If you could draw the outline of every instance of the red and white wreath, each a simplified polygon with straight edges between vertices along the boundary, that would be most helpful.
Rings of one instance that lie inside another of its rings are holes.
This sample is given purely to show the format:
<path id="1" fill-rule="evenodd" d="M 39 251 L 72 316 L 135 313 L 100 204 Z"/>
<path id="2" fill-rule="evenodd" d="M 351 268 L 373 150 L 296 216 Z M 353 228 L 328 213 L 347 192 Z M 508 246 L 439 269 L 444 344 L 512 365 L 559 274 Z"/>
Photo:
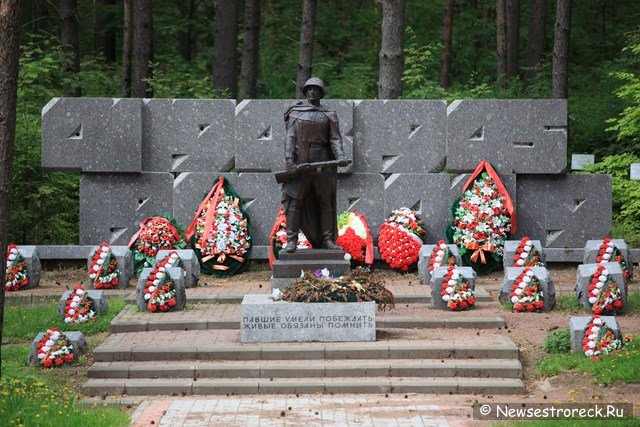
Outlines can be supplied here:
<path id="1" fill-rule="evenodd" d="M 64 319 L 65 323 L 73 323 L 77 324 L 84 323 L 95 317 L 95 313 L 93 309 L 93 301 L 88 296 L 81 284 L 75 286 L 69 298 L 67 299 L 64 310 Z"/>
<path id="2" fill-rule="evenodd" d="M 630 280 L 632 276 L 632 269 L 628 266 L 624 256 L 620 250 L 616 247 L 614 243 L 611 239 L 607 237 L 603 241 L 599 249 L 597 258 L 597 262 L 601 264 L 609 262 L 615 262 L 619 263 L 623 271 L 623 274 L 626 281 Z"/>
<path id="3" fill-rule="evenodd" d="M 525 236 L 521 240 L 514 257 L 514 267 L 537 267 L 535 266 L 543 267 L 544 263 L 542 262 L 540 254 L 533 243 L 529 238 Z"/>
<path id="4" fill-rule="evenodd" d="M 469 285 L 468 279 L 463 276 L 455 265 L 450 265 L 444 279 L 441 292 L 442 298 L 447 304 L 447 308 L 453 311 L 470 310 L 475 304 L 474 292 Z"/>
<path id="5" fill-rule="evenodd" d="M 418 261 L 420 249 L 423 243 L 422 237 L 426 232 L 422 220 L 417 217 L 418 213 L 404 207 L 394 211 L 386 220 L 384 224 L 381 225 L 378 243 L 381 258 L 388 264 L 391 269 L 404 271 L 408 271 L 410 267 Z"/>
<path id="6" fill-rule="evenodd" d="M 16 291 L 26 289 L 29 283 L 27 268 L 27 263 L 15 244 L 8 245 L 6 256 L 5 291 Z"/>
<path id="7" fill-rule="evenodd" d="M 510 300 L 514 309 L 519 312 L 529 311 L 528 312 L 540 311 L 544 308 L 543 295 L 539 285 L 539 280 L 534 274 L 531 267 L 527 267 L 523 271 L 517 278 L 512 286 L 510 296 Z"/>
<path id="8" fill-rule="evenodd" d="M 286 216 L 283 208 L 281 205 L 276 219 L 273 225 L 270 233 L 269 260 L 270 268 L 279 256 L 280 252 L 287 244 L 286 221 Z M 298 235 L 296 249 L 310 249 L 313 247 L 301 230 Z"/>
<path id="9" fill-rule="evenodd" d="M 365 218 L 361 213 L 353 211 L 347 211 L 338 216 L 338 236 L 335 242 L 345 250 L 345 259 L 352 260 L 357 263 L 373 264 L 373 242 L 369 227 Z"/>
<path id="10" fill-rule="evenodd" d="M 610 272 L 605 266 L 600 264 L 592 276 L 592 280 L 589 286 L 589 292 L 588 296 L 589 302 L 592 306 L 592 310 L 596 315 L 607 314 L 616 315 L 623 307 L 621 291 L 616 282 L 610 276 Z"/>
<path id="11" fill-rule="evenodd" d="M 168 268 L 173 267 L 177 267 L 181 265 L 181 259 L 176 251 L 171 251 L 164 259 L 156 263 L 155 267 L 145 283 L 144 298 L 147 302 L 147 307 L 151 312 L 155 312 L 159 311 L 164 312 L 171 310 L 176 304 L 176 294 L 175 285 L 168 272 Z"/>
<path id="12" fill-rule="evenodd" d="M 449 266 L 456 265 L 456 259 L 455 257 L 444 240 L 440 240 L 434 248 L 430 255 L 429 264 L 429 271 L 432 272 L 435 268 L 443 266 Z"/>
<path id="13" fill-rule="evenodd" d="M 41 365 L 48 368 L 70 363 L 74 360 L 73 347 L 65 335 L 61 334 L 56 328 L 49 328 L 37 345 L 37 357 L 40 361 Z"/>
<path id="14" fill-rule="evenodd" d="M 595 360 L 598 360 L 600 355 L 607 355 L 614 350 L 619 349 L 622 345 L 622 341 L 618 339 L 613 331 L 599 315 L 593 315 L 585 331 L 585 336 L 582 342 L 583 346 L 582 350 L 587 357 L 590 357 Z"/>
<path id="15" fill-rule="evenodd" d="M 107 289 L 116 288 L 119 283 L 119 271 L 117 268 L 117 260 L 107 242 L 102 242 L 93 256 L 89 270 L 89 276 L 95 289 Z"/>

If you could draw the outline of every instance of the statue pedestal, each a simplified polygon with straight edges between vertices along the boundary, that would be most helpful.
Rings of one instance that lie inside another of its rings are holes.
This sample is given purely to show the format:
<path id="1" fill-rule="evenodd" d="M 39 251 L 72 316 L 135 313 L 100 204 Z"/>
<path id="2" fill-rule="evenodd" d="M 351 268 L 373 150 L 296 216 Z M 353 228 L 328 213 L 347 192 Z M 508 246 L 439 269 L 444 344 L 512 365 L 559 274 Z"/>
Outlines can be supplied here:
<path id="1" fill-rule="evenodd" d="M 339 277 L 349 272 L 350 268 L 350 262 L 344 259 L 344 252 L 340 250 L 312 249 L 300 249 L 293 253 L 289 253 L 281 252 L 278 260 L 273 263 L 272 270 L 271 285 L 272 289 L 277 288 L 281 290 L 301 276 L 302 272 L 321 270 L 326 267 L 334 277 Z"/>

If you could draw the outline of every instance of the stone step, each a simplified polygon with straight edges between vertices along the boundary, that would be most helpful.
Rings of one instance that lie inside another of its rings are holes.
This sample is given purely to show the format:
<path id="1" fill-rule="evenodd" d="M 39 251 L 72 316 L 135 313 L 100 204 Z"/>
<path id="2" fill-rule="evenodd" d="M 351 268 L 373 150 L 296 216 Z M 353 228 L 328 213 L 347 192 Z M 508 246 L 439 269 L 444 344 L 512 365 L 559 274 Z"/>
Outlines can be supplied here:
<path id="1" fill-rule="evenodd" d="M 468 377 L 491 378 L 522 378 L 522 366 L 518 359 L 400 359 L 386 360 L 368 360 L 348 361 L 344 360 L 320 361 L 281 360 L 263 361 L 249 365 L 243 361 L 206 362 L 202 361 L 130 362 L 96 362 L 88 370 L 88 378 L 116 379 L 139 378 L 157 379 L 162 378 L 186 378 L 190 379 L 211 378 L 261 378 L 265 379 L 286 378 L 326 378 L 357 377 Z"/>
<path id="2" fill-rule="evenodd" d="M 138 314 L 126 317 L 117 317 L 110 324 L 110 333 L 122 333 L 161 330 L 179 330 L 183 331 L 192 330 L 240 330 L 240 319 L 238 315 L 234 315 L 232 319 L 225 319 L 195 315 L 203 313 L 195 312 L 193 317 L 185 318 L 184 313 Z M 495 317 L 469 317 L 447 318 L 397 317 L 389 317 L 377 316 L 376 321 L 376 329 L 385 329 L 401 328 L 410 329 L 414 328 L 473 329 L 498 329 L 506 327 L 504 319 Z"/>
<path id="3" fill-rule="evenodd" d="M 173 378 L 151 379 L 146 378 L 134 379 L 101 379 L 91 378 L 84 385 L 85 393 L 90 396 L 123 395 L 216 395 L 275 394 L 359 393 L 413 393 L 488 394 L 495 395 L 520 394 L 525 392 L 524 384 L 521 379 L 507 378 L 445 378 L 431 377 L 419 378 L 359 377 L 340 377 L 342 378 L 258 379 L 193 379 Z"/>
<path id="4" fill-rule="evenodd" d="M 330 271 L 332 275 L 336 277 L 344 275 L 350 268 L 350 263 L 344 259 L 340 260 L 331 259 L 327 260 L 304 259 L 302 260 L 295 260 L 285 261 L 279 260 L 273 263 L 272 278 L 296 278 L 300 276 L 302 271 L 314 271 L 326 268 Z"/>
<path id="5" fill-rule="evenodd" d="M 93 353 L 95 362 L 127 361 L 224 360 L 228 361 L 239 360 L 330 360 L 361 359 L 438 359 L 442 358 L 503 359 L 518 359 L 518 348 L 508 337 L 501 335 L 458 330 L 452 340 L 442 340 L 440 331 L 420 330 L 409 330 L 403 333 L 408 339 L 387 339 L 373 342 L 351 343 L 302 343 L 280 344 L 238 344 L 238 331 L 167 331 L 139 332 L 110 335 Z"/>
<path id="6" fill-rule="evenodd" d="M 204 287 L 187 289 L 187 304 L 241 304 L 244 294 L 232 295 L 234 294 L 220 295 L 208 295 L 202 292 L 207 290 Z M 430 304 L 431 298 L 430 291 L 430 287 L 420 285 L 415 287 L 424 292 L 418 293 L 394 293 L 395 304 Z M 475 298 L 478 303 L 486 303 L 494 301 L 494 300 L 484 287 L 477 287 L 475 291 Z M 134 291 L 125 300 L 126 304 L 136 305 L 136 297 Z M 496 289 L 499 290 L 499 285 Z M 266 290 L 262 293 L 267 293 Z"/>
<path id="7" fill-rule="evenodd" d="M 344 260 L 344 251 L 339 250 L 316 249 L 310 250 L 301 249 L 293 253 L 289 253 L 282 251 L 279 255 L 278 261 L 297 261 L 320 260 L 320 261 L 327 260 Z"/>

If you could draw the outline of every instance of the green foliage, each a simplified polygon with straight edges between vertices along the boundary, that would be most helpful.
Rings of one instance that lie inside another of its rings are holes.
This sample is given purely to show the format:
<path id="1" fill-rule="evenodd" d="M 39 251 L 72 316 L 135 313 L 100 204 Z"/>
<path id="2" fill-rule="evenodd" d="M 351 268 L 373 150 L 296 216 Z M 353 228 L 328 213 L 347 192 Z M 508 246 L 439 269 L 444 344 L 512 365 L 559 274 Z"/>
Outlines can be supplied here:
<path id="1" fill-rule="evenodd" d="M 575 296 L 576 295 L 556 295 L 556 301 L 555 310 L 564 313 L 571 314 L 579 313 L 582 309 Z"/>
<path id="2" fill-rule="evenodd" d="M 63 320 L 57 313 L 57 303 L 49 303 L 51 304 L 29 305 L 9 305 L 5 308 L 3 330 L 3 341 L 6 343 L 20 343 L 32 340 L 38 332 L 43 332 L 49 328 L 54 327 L 61 331 L 69 329 L 69 325 L 65 324 Z M 110 299 L 107 313 L 91 321 L 73 326 L 73 330 L 79 330 L 86 336 L 91 336 L 108 331 L 111 320 L 123 309 L 125 304 L 123 300 L 118 300 Z"/>
<path id="3" fill-rule="evenodd" d="M 613 218 L 617 233 L 623 232 L 618 236 L 623 238 L 633 247 L 640 244 L 640 182 L 629 180 L 629 172 L 631 163 L 640 162 L 640 156 L 632 154 L 620 154 L 603 158 L 600 162 L 586 167 L 585 171 L 591 173 L 603 173 L 612 175 L 612 198 Z"/>
<path id="4" fill-rule="evenodd" d="M 58 372 L 45 372 L 41 367 L 25 367 L 24 364 L 30 347 L 2 348 L 2 377 L 0 381 L 0 417 L 3 421 L 3 425 L 48 426 L 86 425 L 95 426 L 127 426 L 130 420 L 128 415 L 118 410 L 93 408 L 89 409 L 77 402 L 73 391 L 55 380 L 55 374 L 63 374 L 70 378 L 78 371 L 72 366 L 48 370 Z"/>
<path id="5" fill-rule="evenodd" d="M 567 371 L 575 371 L 588 373 L 593 376 L 594 382 L 609 385 L 615 383 L 640 383 L 640 338 L 637 337 L 627 343 L 620 349 L 595 361 L 581 353 L 573 353 L 555 354 L 539 359 L 536 369 L 541 376 L 554 376 Z"/>
<path id="6" fill-rule="evenodd" d="M 546 352 L 554 354 L 559 353 L 568 353 L 570 350 L 570 332 L 568 328 L 563 328 L 552 331 L 545 339 L 543 345 Z"/>

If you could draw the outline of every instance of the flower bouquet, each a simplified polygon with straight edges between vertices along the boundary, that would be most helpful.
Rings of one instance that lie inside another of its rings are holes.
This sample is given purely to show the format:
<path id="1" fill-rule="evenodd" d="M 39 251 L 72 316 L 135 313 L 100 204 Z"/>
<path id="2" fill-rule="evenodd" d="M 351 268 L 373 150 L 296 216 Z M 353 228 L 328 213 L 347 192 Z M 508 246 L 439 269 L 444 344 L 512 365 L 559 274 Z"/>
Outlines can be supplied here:
<path id="1" fill-rule="evenodd" d="M 542 260 L 541 255 L 528 237 L 524 236 L 521 240 L 514 257 L 514 267 L 544 267 L 545 265 Z"/>
<path id="2" fill-rule="evenodd" d="M 619 263 L 623 272 L 624 278 L 627 282 L 631 280 L 633 272 L 632 267 L 628 265 L 623 254 L 615 245 L 611 239 L 607 237 L 603 241 L 598 253 L 597 259 L 597 263 L 615 262 Z"/>
<path id="3" fill-rule="evenodd" d="M 168 268 L 173 267 L 179 267 L 182 262 L 176 251 L 171 251 L 166 257 L 157 263 L 145 283 L 145 287 L 143 292 L 144 298 L 147 302 L 147 308 L 152 312 L 164 312 L 169 311 L 177 305 L 175 285 L 168 272 Z"/>
<path id="4" fill-rule="evenodd" d="M 617 315 L 622 311 L 623 305 L 621 291 L 616 282 L 609 276 L 609 272 L 604 265 L 599 265 L 593 275 L 589 288 L 588 300 L 592 307 L 592 311 L 598 315 Z"/>
<path id="5" fill-rule="evenodd" d="M 538 278 L 534 275 L 531 267 L 526 267 L 516 280 L 512 286 L 510 294 L 510 301 L 514 310 L 518 312 L 539 312 L 543 310 L 544 305 L 543 298 L 543 294 L 539 287 L 540 283 Z"/>
<path id="6" fill-rule="evenodd" d="M 373 264 L 374 253 L 373 252 L 373 241 L 370 230 L 365 218 L 361 213 L 353 211 L 346 211 L 338 216 L 338 236 L 335 242 L 345 250 L 345 258 L 357 264 Z"/>
<path id="7" fill-rule="evenodd" d="M 84 323 L 96 317 L 93 308 L 93 300 L 88 297 L 86 292 L 83 288 L 81 284 L 75 286 L 73 291 L 67 300 L 64 309 L 64 319 L 65 323 L 72 323 L 77 324 Z"/>
<path id="8" fill-rule="evenodd" d="M 429 271 L 432 272 L 435 268 L 440 267 L 447 267 L 456 265 L 456 258 L 450 250 L 448 246 L 444 240 L 440 240 L 435 246 L 430 256 L 429 261 Z"/>
<path id="9" fill-rule="evenodd" d="M 48 368 L 51 367 L 55 367 L 70 363 L 74 360 L 73 347 L 65 335 L 62 334 L 54 328 L 49 328 L 37 345 L 37 357 L 40 361 L 41 365 Z"/>
<path id="10" fill-rule="evenodd" d="M 417 218 L 418 213 L 404 207 L 392 212 L 392 213 L 381 226 L 378 241 L 378 245 L 381 257 L 391 268 L 395 270 L 406 271 L 418 261 L 420 249 L 423 243 L 422 239 L 426 231 L 423 225 L 422 220 Z"/>
<path id="11" fill-rule="evenodd" d="M 241 271 L 248 265 L 248 260 L 251 248 L 251 238 L 249 234 L 250 221 L 247 212 L 243 208 L 243 203 L 227 180 L 222 175 L 201 203 L 186 233 L 187 239 L 199 258 L 202 268 L 206 273 L 215 275 L 219 277 L 231 275 Z"/>
<path id="12" fill-rule="evenodd" d="M 443 301 L 447 303 L 447 308 L 454 311 L 470 310 L 475 304 L 474 292 L 469 285 L 467 279 L 459 271 L 455 265 L 449 265 L 447 273 L 444 278 L 441 293 Z"/>
<path id="13" fill-rule="evenodd" d="M 478 274 L 485 274 L 497 268 L 502 264 L 503 248 L 508 235 L 515 233 L 516 223 L 514 204 L 496 172 L 488 162 L 482 161 L 471 176 L 464 186 L 462 198 L 454 202 L 452 208 L 453 222 L 446 232 L 449 242 L 458 245 L 464 265 L 472 266 Z"/>
<path id="14" fill-rule="evenodd" d="M 585 355 L 595 360 L 599 360 L 599 355 L 608 355 L 612 350 L 619 349 L 622 345 L 622 340 L 618 339 L 613 331 L 599 315 L 593 315 L 591 320 L 585 330 L 585 336 L 582 341 L 583 345 L 582 349 Z"/>
<path id="15" fill-rule="evenodd" d="M 287 242 L 286 225 L 286 216 L 284 212 L 284 209 L 281 205 L 276 219 L 271 230 L 269 238 L 270 245 L 269 246 L 269 264 L 271 268 L 273 264 L 279 256 L 281 250 L 285 247 Z M 297 245 L 297 249 L 309 249 L 313 247 L 301 230 L 298 235 Z"/>
<path id="16" fill-rule="evenodd" d="M 89 272 L 89 276 L 93 286 L 96 289 L 107 289 L 116 288 L 119 283 L 119 271 L 117 268 L 117 260 L 113 254 L 107 242 L 102 242 L 96 251 L 91 261 Z"/>
<path id="17" fill-rule="evenodd" d="M 18 291 L 27 288 L 29 281 L 26 261 L 15 244 L 8 245 L 6 257 L 5 291 Z"/>
<path id="18" fill-rule="evenodd" d="M 155 264 L 155 257 L 160 250 L 181 249 L 186 248 L 186 243 L 182 236 L 181 228 L 174 219 L 165 214 L 161 216 L 149 217 L 140 223 L 140 228 L 131 239 L 128 246 L 132 251 L 134 266 L 137 277 L 144 267 L 153 267 Z"/>

